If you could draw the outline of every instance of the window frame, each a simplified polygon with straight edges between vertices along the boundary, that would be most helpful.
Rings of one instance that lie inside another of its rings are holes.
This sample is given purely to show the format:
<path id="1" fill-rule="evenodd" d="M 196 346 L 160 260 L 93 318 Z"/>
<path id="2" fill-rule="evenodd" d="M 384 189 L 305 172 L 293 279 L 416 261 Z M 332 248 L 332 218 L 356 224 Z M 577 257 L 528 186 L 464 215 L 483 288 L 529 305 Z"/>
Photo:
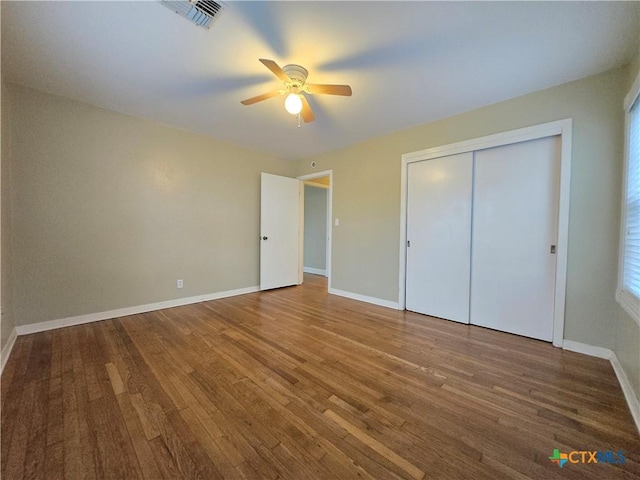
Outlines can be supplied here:
<path id="1" fill-rule="evenodd" d="M 630 159 L 629 152 L 630 135 L 629 134 L 630 126 L 631 110 L 636 101 L 640 102 L 640 73 L 639 71 L 629 92 L 624 99 L 625 125 L 624 148 L 624 165 L 623 172 L 621 221 L 620 230 L 619 262 L 618 269 L 618 284 L 615 297 L 618 302 L 629 315 L 640 325 L 640 298 L 627 290 L 624 289 L 624 278 L 625 244 L 627 217 L 627 196 L 629 163 Z"/>

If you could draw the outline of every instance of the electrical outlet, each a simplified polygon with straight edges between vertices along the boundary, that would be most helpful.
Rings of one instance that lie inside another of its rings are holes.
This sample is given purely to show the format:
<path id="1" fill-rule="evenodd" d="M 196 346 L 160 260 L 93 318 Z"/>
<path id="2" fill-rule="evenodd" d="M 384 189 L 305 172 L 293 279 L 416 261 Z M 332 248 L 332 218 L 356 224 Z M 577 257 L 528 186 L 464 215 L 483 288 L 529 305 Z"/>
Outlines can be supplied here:
<path id="1" fill-rule="evenodd" d="M 177 288 L 179 289 L 183 288 L 183 279 L 178 279 L 177 282 Z"/>

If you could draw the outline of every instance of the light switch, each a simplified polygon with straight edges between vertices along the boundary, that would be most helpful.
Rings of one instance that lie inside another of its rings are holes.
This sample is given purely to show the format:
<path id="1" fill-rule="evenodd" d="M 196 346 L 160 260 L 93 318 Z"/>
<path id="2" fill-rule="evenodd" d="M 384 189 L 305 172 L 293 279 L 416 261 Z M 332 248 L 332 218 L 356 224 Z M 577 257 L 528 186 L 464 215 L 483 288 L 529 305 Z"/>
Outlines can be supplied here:
<path id="1" fill-rule="evenodd" d="M 337 217 L 335 220 L 335 226 L 339 226 L 340 225 L 340 221 Z"/>

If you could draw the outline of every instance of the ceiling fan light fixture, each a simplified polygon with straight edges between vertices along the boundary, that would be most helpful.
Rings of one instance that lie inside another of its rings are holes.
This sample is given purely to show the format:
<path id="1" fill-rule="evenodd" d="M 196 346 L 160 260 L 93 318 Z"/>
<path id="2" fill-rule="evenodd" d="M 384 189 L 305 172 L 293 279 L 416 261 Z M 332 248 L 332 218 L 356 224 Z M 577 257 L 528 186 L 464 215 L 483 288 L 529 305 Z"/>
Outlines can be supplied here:
<path id="1" fill-rule="evenodd" d="M 301 112 L 302 108 L 302 101 L 299 94 L 295 93 L 290 93 L 285 100 L 285 108 L 287 112 L 293 115 L 297 115 Z"/>

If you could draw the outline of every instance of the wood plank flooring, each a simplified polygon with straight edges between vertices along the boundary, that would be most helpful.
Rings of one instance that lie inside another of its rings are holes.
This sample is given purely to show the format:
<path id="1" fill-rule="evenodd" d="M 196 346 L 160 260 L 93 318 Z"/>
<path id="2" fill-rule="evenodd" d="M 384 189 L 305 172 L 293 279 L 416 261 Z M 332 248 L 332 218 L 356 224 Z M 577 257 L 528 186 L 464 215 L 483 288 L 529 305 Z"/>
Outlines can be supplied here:
<path id="1" fill-rule="evenodd" d="M 329 295 L 321 277 L 307 276 L 303 286 L 246 295 L 19 337 L 2 377 L 1 475 L 3 479 L 139 479 L 454 479 L 640 479 L 640 438 L 609 362 L 560 350 L 546 343 L 410 313 L 396 311 Z M 562 468 L 550 461 L 553 451 L 624 451 L 625 464 L 567 464 Z"/>

